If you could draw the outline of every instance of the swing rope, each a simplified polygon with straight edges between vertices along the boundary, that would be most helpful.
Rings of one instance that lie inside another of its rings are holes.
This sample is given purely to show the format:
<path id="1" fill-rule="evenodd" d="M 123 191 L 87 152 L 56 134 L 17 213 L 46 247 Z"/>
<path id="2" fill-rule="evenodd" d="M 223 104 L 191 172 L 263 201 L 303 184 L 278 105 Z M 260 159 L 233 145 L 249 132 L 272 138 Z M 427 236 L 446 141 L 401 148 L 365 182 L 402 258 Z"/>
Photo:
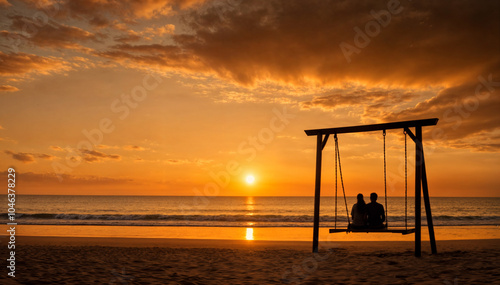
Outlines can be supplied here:
<path id="1" fill-rule="evenodd" d="M 404 131 L 405 149 L 405 227 L 406 231 L 408 229 L 407 222 L 407 133 L 404 129 L 403 133 Z"/>
<path id="2" fill-rule="evenodd" d="M 385 207 L 386 229 L 388 226 L 387 205 L 387 190 L 386 171 L 386 130 L 383 130 L 383 146 L 384 164 L 384 182 L 385 200 Z"/>
<path id="3" fill-rule="evenodd" d="M 342 173 L 340 157 L 340 151 L 338 145 L 338 138 L 336 133 L 334 136 L 335 141 L 336 157 L 336 161 L 338 158 L 338 166 L 340 177 L 341 183 L 344 199 L 346 212 L 348 223 L 349 226 L 350 224 L 350 219 L 349 217 L 347 204 L 345 190 L 343 181 L 343 177 Z"/>

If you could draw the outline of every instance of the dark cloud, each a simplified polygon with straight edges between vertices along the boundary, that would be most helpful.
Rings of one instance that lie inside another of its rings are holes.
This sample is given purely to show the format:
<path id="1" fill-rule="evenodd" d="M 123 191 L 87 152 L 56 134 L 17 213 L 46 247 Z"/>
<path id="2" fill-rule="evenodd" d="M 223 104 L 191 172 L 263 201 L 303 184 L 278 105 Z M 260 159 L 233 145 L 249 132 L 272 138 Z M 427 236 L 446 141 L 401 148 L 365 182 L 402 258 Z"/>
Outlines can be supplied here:
<path id="1" fill-rule="evenodd" d="M 127 150 L 142 151 L 143 151 L 146 149 L 140 146 L 134 145 L 128 145 L 123 147 L 125 148 L 123 149 Z"/>
<path id="2" fill-rule="evenodd" d="M 35 156 L 39 158 L 48 160 L 52 160 L 56 157 L 48 154 L 36 154 Z"/>
<path id="3" fill-rule="evenodd" d="M 20 161 L 24 163 L 31 163 L 35 162 L 35 157 L 47 160 L 51 160 L 55 158 L 54 156 L 46 154 L 40 153 L 32 153 L 16 152 L 18 153 L 8 150 L 6 150 L 3 152 L 9 155 L 14 159 Z"/>
<path id="4" fill-rule="evenodd" d="M 0 92 L 13 92 L 18 91 L 20 90 L 16 87 L 8 85 L 0 85 Z"/>
<path id="5" fill-rule="evenodd" d="M 97 55 L 118 61 L 133 67 L 155 66 L 170 69 L 210 73 L 233 80 L 244 85 L 251 85 L 261 80 L 269 80 L 294 84 L 313 83 L 317 84 L 355 82 L 367 85 L 374 84 L 401 86 L 456 85 L 470 78 L 500 65 L 500 36 L 500 2 L 459 1 L 453 4 L 431 1 L 401 1 L 396 13 L 382 12 L 388 10 L 387 3 L 400 3 L 396 1 L 352 1 L 314 0 L 306 1 L 260 0 L 249 1 L 231 0 L 222 2 L 198 0 L 96 1 L 75 0 L 58 2 L 61 15 L 88 20 L 97 26 L 116 25 L 116 17 L 126 21 L 119 23 L 122 30 L 128 32 L 131 21 L 154 18 L 175 11 L 184 13 L 183 22 L 190 28 L 182 34 L 173 34 L 174 44 L 130 45 L 147 35 L 133 32 L 113 37 L 123 44 L 96 51 Z M 95 41 L 97 35 L 78 28 L 50 22 L 29 38 L 35 45 L 59 48 L 79 48 L 81 42 Z M 18 29 L 30 20 L 21 16 L 14 16 L 12 28 Z M 342 43 L 352 46 L 357 49 L 347 60 L 341 48 Z M 361 33 L 365 39 L 363 46 L 355 44 Z M 39 8 L 44 6 L 41 2 L 25 1 Z"/>
<path id="6" fill-rule="evenodd" d="M 101 16 L 95 16 L 89 20 L 89 23 L 93 26 L 100 28 L 106 27 L 110 25 L 111 24 L 109 20 Z"/>
<path id="7" fill-rule="evenodd" d="M 81 152 L 83 156 L 83 160 L 90 163 L 95 162 L 100 162 L 105 159 L 120 160 L 121 156 L 120 155 L 112 154 L 108 154 L 94 150 L 90 150 L 82 149 Z"/>
<path id="8" fill-rule="evenodd" d="M 205 0 L 143 0 L 139 1 L 133 0 L 124 0 L 120 1 L 110 0 L 91 1 L 85 0 L 66 0 L 54 2 L 48 1 L 22 0 L 27 4 L 32 7 L 37 9 L 50 10 L 54 16 L 60 17 L 71 17 L 77 19 L 85 19 L 92 25 L 99 27 L 105 27 L 114 24 L 110 19 L 126 22 L 133 22 L 139 19 L 149 19 L 172 14 L 179 10 L 189 9 L 205 2 Z"/>
<path id="9" fill-rule="evenodd" d="M 38 23 L 33 19 L 18 15 L 12 16 L 11 17 L 12 22 L 9 28 L 13 31 L 25 32 L 28 31 L 28 36 L 23 33 L 13 35 L 20 37 L 35 46 L 40 47 L 75 49 L 86 49 L 79 43 L 92 41 L 93 42 L 98 42 L 100 37 L 101 38 L 105 37 L 101 34 L 94 34 L 77 27 L 60 24 L 49 19 L 46 24 Z"/>
<path id="10" fill-rule="evenodd" d="M 396 91 L 372 91 L 360 90 L 358 91 L 352 92 L 345 94 L 334 94 L 323 96 L 319 96 L 315 97 L 310 101 L 301 102 L 300 104 L 302 108 L 306 109 L 313 108 L 320 108 L 325 110 L 329 110 L 338 107 L 345 106 L 362 105 L 370 109 L 377 109 L 391 106 L 414 99 L 416 95 L 410 92 Z"/>
<path id="11" fill-rule="evenodd" d="M 492 76 L 480 76 L 480 79 L 475 82 L 467 83 L 442 90 L 436 96 L 413 107 L 402 110 L 398 112 L 387 112 L 380 117 L 384 121 L 391 121 L 415 119 L 436 117 L 440 119 L 438 125 L 427 130 L 426 137 L 432 141 L 438 141 L 451 147 L 464 148 L 471 148 L 482 151 L 499 151 L 500 139 L 498 132 L 500 132 L 500 118 L 499 114 L 500 106 L 500 78 L 495 78 Z"/>
<path id="12" fill-rule="evenodd" d="M 127 33 L 127 34 L 115 37 L 115 41 L 122 43 L 138 42 L 138 41 L 142 40 L 142 36 L 140 34 L 134 33 Z"/>
<path id="13" fill-rule="evenodd" d="M 499 1 L 479 3 L 474 1 L 461 1 L 453 4 L 431 1 L 401 2 L 402 12 L 393 15 L 387 25 L 381 26 L 369 12 L 387 10 L 386 2 L 361 1 L 347 2 L 315 0 L 305 1 L 267 1 L 242 1 L 221 13 L 220 9 L 210 8 L 192 12 L 184 20 L 193 29 L 190 33 L 174 35 L 177 46 L 116 46 L 102 54 L 110 57 L 125 58 L 141 64 L 161 65 L 167 67 L 183 67 L 215 73 L 222 77 L 232 79 L 242 84 L 252 84 L 260 80 L 273 80 L 297 84 L 311 81 L 318 83 L 334 83 L 353 81 L 365 84 L 377 84 L 407 86 L 447 85 L 456 84 L 500 64 L 500 39 L 498 35 L 500 23 Z M 367 23 L 378 25 L 379 33 L 367 39 L 366 47 L 358 46 L 359 52 L 352 54 L 350 64 L 339 46 L 343 43 L 355 46 L 356 27 L 364 31 Z"/>
<path id="14" fill-rule="evenodd" d="M 115 37 L 115 41 L 123 43 L 137 42 L 143 40 L 147 40 L 149 41 L 156 37 L 163 37 L 169 34 L 173 34 L 175 30 L 175 25 L 171 24 L 168 24 L 163 26 L 157 27 L 149 27 L 141 31 L 128 30 L 125 34 Z"/>
<path id="15" fill-rule="evenodd" d="M 35 160 L 33 154 L 28 153 L 24 153 L 20 152 L 21 153 L 15 153 L 11 151 L 7 150 L 5 150 L 4 153 L 5 153 L 12 156 L 13 159 L 20 161 L 24 163 L 30 163 L 35 162 Z"/>

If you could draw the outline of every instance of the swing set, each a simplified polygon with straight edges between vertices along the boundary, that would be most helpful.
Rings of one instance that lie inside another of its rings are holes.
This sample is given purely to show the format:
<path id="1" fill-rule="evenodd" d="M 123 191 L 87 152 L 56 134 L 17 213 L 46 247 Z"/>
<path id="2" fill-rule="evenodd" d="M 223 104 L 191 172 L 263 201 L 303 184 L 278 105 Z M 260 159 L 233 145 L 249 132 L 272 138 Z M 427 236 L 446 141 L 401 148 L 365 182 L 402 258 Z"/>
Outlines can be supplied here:
<path id="1" fill-rule="evenodd" d="M 421 256 L 421 196 L 423 195 L 430 241 L 431 245 L 431 250 L 433 254 L 437 253 L 428 189 L 422 140 L 422 127 L 436 125 L 438 121 L 437 117 L 431 119 L 404 121 L 388 123 L 335 128 L 306 130 L 305 131 L 308 136 L 317 136 L 316 167 L 315 195 L 314 210 L 313 237 L 313 252 L 318 252 L 318 243 L 319 225 L 321 180 L 322 152 L 327 142 L 330 135 L 334 135 L 335 147 L 335 220 L 334 229 L 329 230 L 330 233 L 346 232 L 387 233 L 415 234 L 415 256 Z M 383 137 L 384 171 L 385 212 L 386 220 L 384 228 L 376 229 L 365 228 L 363 229 L 353 229 L 350 225 L 350 221 L 343 179 L 342 172 L 338 139 L 338 134 L 345 133 L 349 133 L 368 132 L 369 131 L 382 131 Z M 402 129 L 405 137 L 405 224 L 403 228 L 388 227 L 387 189 L 386 168 L 387 170 L 386 155 L 386 130 L 390 129 Z M 407 135 L 411 138 L 415 144 L 415 211 L 414 216 L 415 224 L 413 228 L 408 228 L 408 216 L 407 157 L 408 153 L 407 148 Z M 340 176 L 340 183 L 342 188 L 347 217 L 348 224 L 347 228 L 337 228 L 337 208 L 338 176 Z M 415 127 L 415 134 L 409 129 Z"/>

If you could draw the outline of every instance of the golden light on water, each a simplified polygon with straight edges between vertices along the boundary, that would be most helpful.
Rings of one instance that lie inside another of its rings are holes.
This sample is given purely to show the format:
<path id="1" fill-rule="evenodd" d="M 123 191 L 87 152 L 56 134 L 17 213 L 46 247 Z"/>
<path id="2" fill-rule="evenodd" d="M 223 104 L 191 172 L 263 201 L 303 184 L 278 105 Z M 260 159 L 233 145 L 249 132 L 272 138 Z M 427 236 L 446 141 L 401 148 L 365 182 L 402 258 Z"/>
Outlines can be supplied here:
<path id="1" fill-rule="evenodd" d="M 253 215 L 255 200 L 254 202 L 254 197 L 248 196 L 245 201 L 246 209 L 248 212 L 246 215 L 252 216 Z M 245 239 L 248 240 L 254 240 L 253 232 L 253 228 L 246 228 L 246 234 Z M 248 222 L 247 224 L 248 226 L 252 226 L 255 224 L 252 222 Z"/>
<path id="2" fill-rule="evenodd" d="M 247 212 L 246 215 L 250 215 L 250 216 L 254 215 L 253 210 L 254 212 L 254 198 L 252 197 L 247 197 L 246 201 L 245 203 Z"/>
<path id="3" fill-rule="evenodd" d="M 246 234 L 245 239 L 248 240 L 254 240 L 253 232 L 253 228 L 246 228 Z"/>

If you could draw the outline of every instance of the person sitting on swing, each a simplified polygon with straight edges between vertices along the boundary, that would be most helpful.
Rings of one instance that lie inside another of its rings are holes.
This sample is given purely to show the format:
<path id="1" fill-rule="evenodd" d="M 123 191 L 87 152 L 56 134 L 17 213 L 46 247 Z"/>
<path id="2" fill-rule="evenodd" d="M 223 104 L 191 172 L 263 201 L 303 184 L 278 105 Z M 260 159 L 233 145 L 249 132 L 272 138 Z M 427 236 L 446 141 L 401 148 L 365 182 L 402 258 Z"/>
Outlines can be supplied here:
<path id="1" fill-rule="evenodd" d="M 357 203 L 353 205 L 351 212 L 352 221 L 351 226 L 351 228 L 356 229 L 362 229 L 366 228 L 366 203 L 365 203 L 363 195 L 361 193 L 357 195 Z"/>
<path id="2" fill-rule="evenodd" d="M 371 193 L 370 197 L 371 203 L 367 204 L 366 207 L 366 211 L 368 227 L 374 229 L 380 229 L 385 227 L 384 223 L 385 221 L 385 213 L 383 205 L 380 204 L 376 202 L 378 197 L 379 196 L 375 193 Z"/>

